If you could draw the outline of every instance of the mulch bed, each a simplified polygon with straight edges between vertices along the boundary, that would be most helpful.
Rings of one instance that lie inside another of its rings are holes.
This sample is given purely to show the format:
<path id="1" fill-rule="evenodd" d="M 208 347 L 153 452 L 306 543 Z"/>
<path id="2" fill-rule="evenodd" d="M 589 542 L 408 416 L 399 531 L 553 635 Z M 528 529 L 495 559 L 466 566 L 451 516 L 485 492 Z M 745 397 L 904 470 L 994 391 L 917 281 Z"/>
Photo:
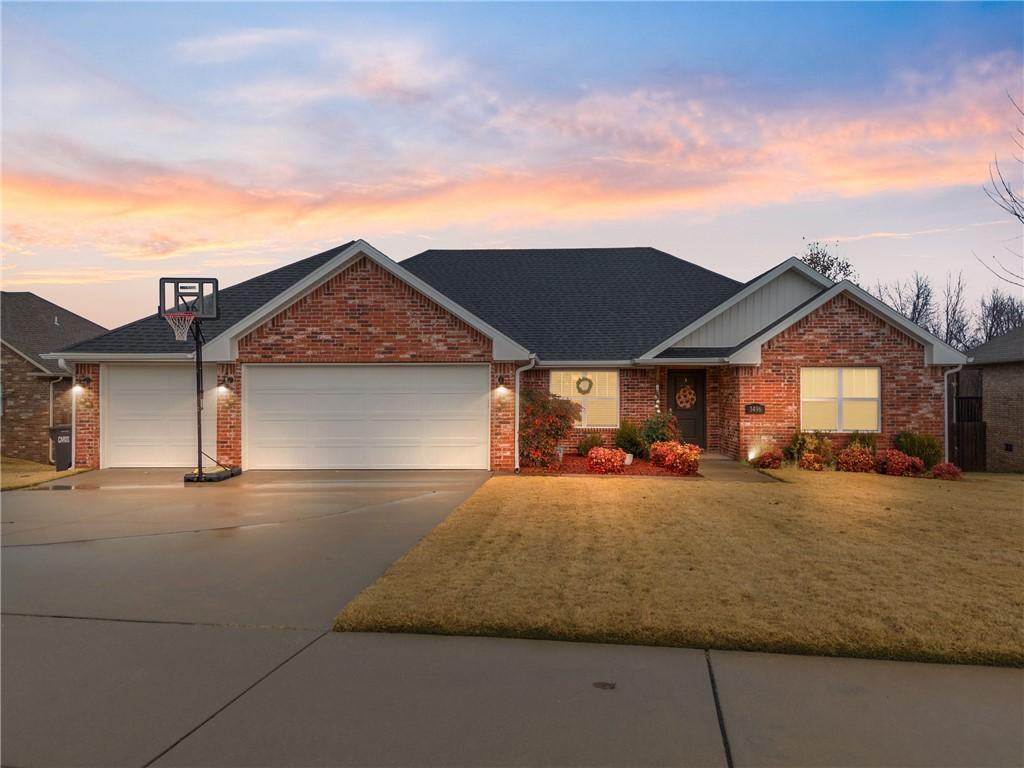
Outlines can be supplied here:
<path id="1" fill-rule="evenodd" d="M 521 474 L 540 475 L 575 475 L 588 474 L 586 457 L 573 454 L 566 454 L 560 466 L 554 467 L 521 467 Z M 613 476 L 651 476 L 680 477 L 662 467 L 655 465 L 644 459 L 634 459 L 630 465 L 625 466 L 622 475 L 610 475 Z"/>

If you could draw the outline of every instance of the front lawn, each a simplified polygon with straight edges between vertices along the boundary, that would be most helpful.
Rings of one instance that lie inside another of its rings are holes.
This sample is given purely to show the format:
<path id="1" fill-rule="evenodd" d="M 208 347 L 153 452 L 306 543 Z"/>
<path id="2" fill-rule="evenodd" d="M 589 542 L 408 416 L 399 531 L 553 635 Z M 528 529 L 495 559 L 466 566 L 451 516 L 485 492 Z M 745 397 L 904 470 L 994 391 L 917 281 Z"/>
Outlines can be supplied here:
<path id="1" fill-rule="evenodd" d="M 73 469 L 62 472 L 56 472 L 53 466 L 36 462 L 8 457 L 0 457 L 0 490 L 10 490 L 28 487 L 52 480 L 86 471 L 81 469 Z"/>
<path id="2" fill-rule="evenodd" d="M 391 631 L 543 638 L 1024 666 L 1024 477 L 971 474 L 961 482 L 785 470 L 774 474 L 791 482 L 760 484 L 713 482 L 678 483 L 654 478 L 495 477 L 343 610 L 335 624 L 340 631 Z"/>

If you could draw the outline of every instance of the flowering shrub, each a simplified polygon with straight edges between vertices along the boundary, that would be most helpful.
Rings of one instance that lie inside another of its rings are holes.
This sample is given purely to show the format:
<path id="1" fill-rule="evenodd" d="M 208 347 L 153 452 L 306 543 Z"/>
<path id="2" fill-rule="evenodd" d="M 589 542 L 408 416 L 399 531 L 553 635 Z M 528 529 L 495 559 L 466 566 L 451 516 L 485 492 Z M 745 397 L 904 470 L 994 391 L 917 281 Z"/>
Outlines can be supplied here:
<path id="1" fill-rule="evenodd" d="M 658 442 L 670 442 L 678 440 L 678 429 L 676 417 L 671 413 L 663 413 L 659 412 L 651 415 L 645 420 L 642 426 L 642 436 L 645 443 L 649 446 Z"/>
<path id="2" fill-rule="evenodd" d="M 959 467 L 952 463 L 938 463 L 931 469 L 931 475 L 934 479 L 947 480 L 958 480 L 962 479 L 963 473 Z"/>
<path id="3" fill-rule="evenodd" d="M 868 448 L 860 445 L 853 445 L 839 452 L 837 458 L 837 469 L 841 471 L 850 472 L 857 472 L 868 473 L 874 471 L 875 467 L 875 457 Z"/>
<path id="4" fill-rule="evenodd" d="M 575 422 L 580 416 L 581 408 L 579 404 L 550 394 L 545 390 L 524 390 L 521 399 L 520 440 L 520 457 L 522 465 L 546 467 L 557 463 L 557 446 L 569 436 Z"/>
<path id="5" fill-rule="evenodd" d="M 762 453 L 757 457 L 753 461 L 754 466 L 764 469 L 780 469 L 783 459 L 783 453 L 781 449 L 777 448 L 773 448 Z"/>
<path id="6" fill-rule="evenodd" d="M 665 466 L 665 461 L 673 449 L 673 446 L 678 445 L 678 441 L 657 441 L 649 445 L 649 455 L 650 461 L 656 465 Z"/>
<path id="7" fill-rule="evenodd" d="M 877 472 L 893 476 L 917 476 L 924 473 L 924 463 L 919 457 L 913 457 L 894 449 L 890 449 L 885 451 L 881 451 L 877 454 L 875 467 Z"/>
<path id="8" fill-rule="evenodd" d="M 587 455 L 588 465 L 588 472 L 599 474 L 623 473 L 624 467 L 626 452 L 618 448 L 611 448 L 596 447 L 591 449 Z"/>
<path id="9" fill-rule="evenodd" d="M 820 455 L 810 451 L 805 451 L 799 459 L 799 464 L 800 469 L 815 471 L 821 471 L 825 468 L 823 459 Z"/>

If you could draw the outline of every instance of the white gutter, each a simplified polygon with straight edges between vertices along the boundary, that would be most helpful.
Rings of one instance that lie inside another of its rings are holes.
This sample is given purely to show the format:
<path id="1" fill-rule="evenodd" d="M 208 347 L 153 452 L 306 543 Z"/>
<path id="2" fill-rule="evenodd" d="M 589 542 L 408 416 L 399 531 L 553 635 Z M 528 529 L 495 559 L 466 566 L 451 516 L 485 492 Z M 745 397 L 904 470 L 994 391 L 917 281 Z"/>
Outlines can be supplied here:
<path id="1" fill-rule="evenodd" d="M 188 361 L 194 359 L 195 351 L 178 353 L 104 353 L 100 352 L 86 353 L 47 353 L 39 356 L 45 359 L 57 359 L 59 365 L 61 360 L 69 360 L 73 362 L 93 363 L 106 362 L 173 362 Z"/>
<path id="2" fill-rule="evenodd" d="M 515 370 L 514 383 L 515 387 L 514 400 L 514 471 L 517 475 L 520 471 L 520 451 L 519 442 L 520 420 L 520 374 L 525 371 L 533 368 L 537 363 L 536 354 L 530 354 L 530 361 L 526 365 L 519 367 Z"/>
<path id="3" fill-rule="evenodd" d="M 944 374 L 944 381 L 943 400 L 945 417 L 944 422 L 944 462 L 950 462 L 949 445 L 949 433 L 951 424 L 956 423 L 955 403 L 951 414 L 948 403 L 950 382 L 948 377 L 952 374 L 957 373 L 963 368 L 962 364 L 951 369 Z"/>

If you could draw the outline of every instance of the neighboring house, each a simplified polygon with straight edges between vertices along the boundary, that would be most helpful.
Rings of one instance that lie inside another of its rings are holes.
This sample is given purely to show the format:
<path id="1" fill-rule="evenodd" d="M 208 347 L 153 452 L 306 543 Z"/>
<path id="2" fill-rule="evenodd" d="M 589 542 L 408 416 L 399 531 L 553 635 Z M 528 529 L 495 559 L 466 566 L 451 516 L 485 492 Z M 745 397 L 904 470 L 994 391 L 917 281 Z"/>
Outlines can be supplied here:
<path id="1" fill-rule="evenodd" d="M 966 468 L 993 471 L 1024 472 L 1024 328 L 1018 328 L 1002 336 L 992 339 L 968 353 L 969 363 L 956 376 L 953 440 L 953 458 L 962 462 Z"/>
<path id="2" fill-rule="evenodd" d="M 46 463 L 52 461 L 52 450 L 48 430 L 50 426 L 70 423 L 72 418 L 71 371 L 60 369 L 56 361 L 42 358 L 42 354 L 56 350 L 106 332 L 103 327 L 29 292 L 4 292 L 0 293 L 0 385 L 2 389 L 2 423 L 0 427 L 0 451 L 1 455 Z"/>
<path id="3" fill-rule="evenodd" d="M 852 429 L 877 433 L 882 448 L 901 430 L 924 431 L 944 439 L 944 373 L 967 358 L 849 282 L 834 284 L 795 258 L 744 284 L 651 248 L 479 251 L 427 251 L 398 264 L 363 241 L 355 241 L 220 291 L 221 318 L 205 323 L 207 453 L 244 468 L 421 467 L 512 469 L 516 464 L 516 416 L 519 387 L 540 387 L 582 402 L 582 419 L 572 438 L 597 430 L 608 441 L 623 419 L 641 420 L 658 409 L 676 413 L 685 439 L 740 459 L 767 443 L 783 444 L 798 429 L 828 429 L 841 444 Z M 81 466 L 189 466 L 193 461 L 195 425 L 191 343 L 176 343 L 164 320 L 154 315 L 59 353 L 75 365 L 81 388 L 76 411 L 76 462 Z"/>

